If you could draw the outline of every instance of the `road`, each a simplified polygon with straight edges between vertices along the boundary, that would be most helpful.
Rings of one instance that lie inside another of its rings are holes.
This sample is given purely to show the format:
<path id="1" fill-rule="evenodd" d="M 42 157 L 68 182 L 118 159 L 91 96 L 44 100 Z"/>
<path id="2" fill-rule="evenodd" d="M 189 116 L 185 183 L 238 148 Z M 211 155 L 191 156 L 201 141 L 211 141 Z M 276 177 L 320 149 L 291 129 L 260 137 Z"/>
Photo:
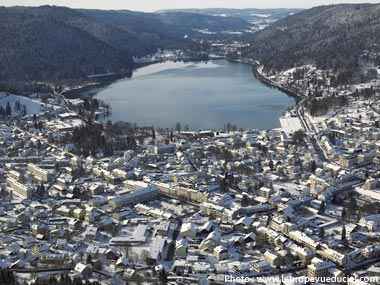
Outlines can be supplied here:
<path id="1" fill-rule="evenodd" d="M 298 103 L 294 108 L 295 112 L 301 123 L 302 127 L 305 131 L 308 139 L 313 146 L 320 159 L 324 162 L 331 162 L 328 156 L 325 152 L 318 137 L 318 133 L 315 127 L 305 115 L 304 109 L 306 104 L 311 98 L 302 93 L 298 90 L 290 87 L 283 86 L 267 77 L 260 72 L 260 67 L 254 68 L 254 72 L 258 79 L 262 80 L 266 84 L 270 85 L 279 89 L 288 94 L 292 94 L 293 97 L 297 98 Z"/>
<path id="2" fill-rule="evenodd" d="M 260 68 L 256 68 L 254 71 L 255 75 L 265 83 L 280 89 L 284 92 L 292 94 L 292 96 L 298 98 L 298 103 L 294 108 L 295 112 L 301 123 L 303 129 L 304 129 L 309 140 L 313 146 L 316 152 L 322 161 L 326 162 L 330 162 L 330 160 L 322 147 L 317 134 L 318 133 L 314 126 L 306 116 L 305 118 L 305 113 L 304 109 L 306 104 L 310 99 L 310 98 L 297 90 L 289 87 L 283 86 L 260 73 Z"/>

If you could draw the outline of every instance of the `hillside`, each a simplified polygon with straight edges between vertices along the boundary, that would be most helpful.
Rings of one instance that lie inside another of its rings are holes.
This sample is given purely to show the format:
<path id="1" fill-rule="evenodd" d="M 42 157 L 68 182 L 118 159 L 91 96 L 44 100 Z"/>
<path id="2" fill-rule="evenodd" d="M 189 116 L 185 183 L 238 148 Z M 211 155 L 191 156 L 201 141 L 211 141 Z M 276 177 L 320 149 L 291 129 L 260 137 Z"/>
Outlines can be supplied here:
<path id="1" fill-rule="evenodd" d="M 101 41 L 107 43 L 117 49 L 129 52 L 134 55 L 139 53 L 144 54 L 151 52 L 154 48 L 150 48 L 148 43 L 144 42 L 144 38 L 138 37 L 135 33 L 124 30 L 116 26 L 104 22 L 85 14 L 83 10 L 76 10 L 64 7 L 46 6 L 42 6 L 37 8 L 31 7 L 25 8 L 27 7 L 15 8 L 20 12 L 37 16 L 43 18 L 52 18 L 57 21 L 61 22 L 84 31 Z"/>
<path id="2" fill-rule="evenodd" d="M 91 74 L 100 74 L 109 72 L 131 74 L 133 67 L 132 56 L 137 56 L 155 52 L 159 48 L 180 48 L 196 50 L 200 46 L 195 40 L 205 36 L 196 29 L 236 29 L 243 30 L 249 27 L 249 23 L 241 19 L 183 13 L 179 14 L 163 14 L 126 11 L 78 10 L 63 7 L 49 6 L 0 8 L 0 81 L 41 81 L 53 83 L 66 83 L 71 81 L 85 79 Z"/>
<path id="3" fill-rule="evenodd" d="M 28 80 L 57 81 L 73 78 L 81 78 L 89 74 L 103 72 L 107 70 L 111 71 L 130 70 L 132 66 L 131 56 L 128 52 L 119 50 L 80 29 L 57 20 L 52 17 L 42 17 L 20 12 L 14 9 L 0 8 L 0 79 L 8 81 Z"/>
<path id="4" fill-rule="evenodd" d="M 283 70 L 296 66 L 301 66 L 307 64 L 314 64 L 323 69 L 332 69 L 340 71 L 356 69 L 359 65 L 358 55 L 367 50 L 373 55 L 380 51 L 380 4 L 356 4 L 352 5 L 337 5 L 316 7 L 290 16 L 273 24 L 269 27 L 246 38 L 253 45 L 242 54 L 245 56 L 259 60 L 267 69 Z"/>

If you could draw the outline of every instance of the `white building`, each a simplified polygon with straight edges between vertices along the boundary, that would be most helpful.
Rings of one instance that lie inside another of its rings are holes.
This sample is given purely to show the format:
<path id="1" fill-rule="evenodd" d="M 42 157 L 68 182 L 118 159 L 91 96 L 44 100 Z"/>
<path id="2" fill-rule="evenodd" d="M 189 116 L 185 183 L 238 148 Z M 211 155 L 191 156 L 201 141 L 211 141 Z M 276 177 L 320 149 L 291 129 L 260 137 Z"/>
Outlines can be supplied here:
<path id="1" fill-rule="evenodd" d="M 14 193 L 21 198 L 28 199 L 29 199 L 32 197 L 33 193 L 32 188 L 23 184 L 19 182 L 15 179 L 11 177 L 8 177 L 6 180 L 12 189 L 13 194 Z"/>
<path id="2" fill-rule="evenodd" d="M 370 216 L 367 216 L 360 219 L 359 224 L 361 226 L 368 229 L 370 231 L 377 231 L 378 227 L 379 229 L 380 221 L 380 215 L 374 215 Z"/>

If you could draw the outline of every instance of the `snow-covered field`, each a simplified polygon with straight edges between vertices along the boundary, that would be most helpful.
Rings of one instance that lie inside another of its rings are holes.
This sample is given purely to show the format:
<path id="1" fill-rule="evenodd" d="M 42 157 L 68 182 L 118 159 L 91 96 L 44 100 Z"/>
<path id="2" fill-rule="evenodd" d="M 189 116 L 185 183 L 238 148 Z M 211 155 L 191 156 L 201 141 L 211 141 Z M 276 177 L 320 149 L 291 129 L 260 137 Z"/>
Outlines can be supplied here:
<path id="1" fill-rule="evenodd" d="M 180 61 L 176 62 L 172 62 L 168 61 L 169 62 L 158 63 L 139 68 L 134 73 L 132 78 L 136 78 L 148 75 L 150 75 L 164 71 L 172 69 L 182 68 L 186 67 L 187 68 L 217 68 L 221 66 L 212 62 L 200 62 L 196 63 L 192 62 L 182 62 Z"/>
<path id="2" fill-rule="evenodd" d="M 284 116 L 279 118 L 281 126 L 281 128 L 280 130 L 284 131 L 286 133 L 291 133 L 296 131 L 302 129 L 302 126 L 300 121 L 298 117 Z"/>
<path id="3" fill-rule="evenodd" d="M 251 14 L 251 16 L 253 16 L 263 18 L 267 18 L 273 15 L 271 14 Z"/>
<path id="4" fill-rule="evenodd" d="M 15 95 L 11 94 L 7 95 L 6 93 L 0 92 L 0 106 L 1 106 L 5 109 L 8 101 L 12 110 L 12 115 L 17 115 L 18 113 L 15 109 L 15 102 L 19 101 L 21 105 L 25 105 L 26 107 L 26 111 L 28 115 L 35 114 L 41 112 L 41 108 L 43 105 L 42 103 L 36 100 L 25 97 Z"/>

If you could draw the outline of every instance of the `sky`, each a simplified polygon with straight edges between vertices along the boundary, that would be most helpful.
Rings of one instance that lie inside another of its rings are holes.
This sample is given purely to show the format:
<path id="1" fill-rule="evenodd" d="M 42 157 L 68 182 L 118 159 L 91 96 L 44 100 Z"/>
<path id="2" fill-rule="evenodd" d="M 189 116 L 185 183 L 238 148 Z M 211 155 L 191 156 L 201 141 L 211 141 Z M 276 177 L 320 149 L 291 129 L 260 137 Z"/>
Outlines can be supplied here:
<path id="1" fill-rule="evenodd" d="M 144 11 L 149 12 L 163 9 L 184 8 L 308 8 L 322 5 L 346 3 L 379 3 L 379 0 L 367 0 L 363 1 L 357 0 L 304 0 L 106 0 L 54 0 L 50 1 L 42 0 L 0 0 L 0 6 L 16 6 L 14 5 L 25 6 L 55 5 L 76 8 L 109 9 L 124 9 L 138 11 Z"/>

